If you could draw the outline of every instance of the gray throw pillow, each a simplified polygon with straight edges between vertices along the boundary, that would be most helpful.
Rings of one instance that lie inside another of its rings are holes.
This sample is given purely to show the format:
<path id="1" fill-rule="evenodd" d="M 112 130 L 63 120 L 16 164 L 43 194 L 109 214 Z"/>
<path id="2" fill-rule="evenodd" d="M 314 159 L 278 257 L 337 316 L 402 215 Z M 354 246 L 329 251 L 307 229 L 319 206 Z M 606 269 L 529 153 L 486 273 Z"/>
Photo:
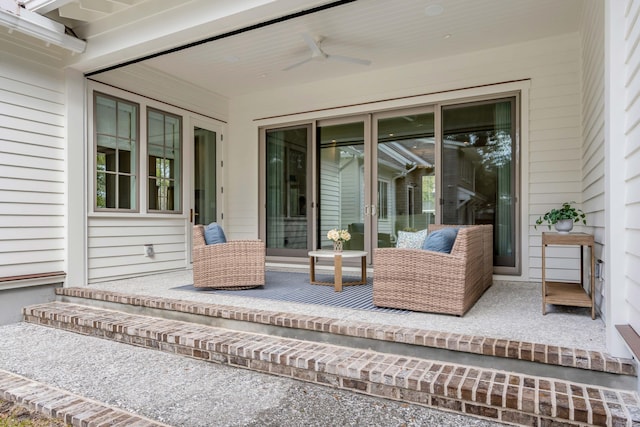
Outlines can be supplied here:
<path id="1" fill-rule="evenodd" d="M 401 248 L 420 249 L 422 246 L 428 234 L 428 230 L 426 229 L 415 232 L 398 231 L 398 238 L 396 244 L 396 248 Z"/>
<path id="2" fill-rule="evenodd" d="M 455 241 L 459 228 L 444 228 L 432 232 L 428 235 L 423 244 L 421 249 L 446 253 L 450 253 Z"/>

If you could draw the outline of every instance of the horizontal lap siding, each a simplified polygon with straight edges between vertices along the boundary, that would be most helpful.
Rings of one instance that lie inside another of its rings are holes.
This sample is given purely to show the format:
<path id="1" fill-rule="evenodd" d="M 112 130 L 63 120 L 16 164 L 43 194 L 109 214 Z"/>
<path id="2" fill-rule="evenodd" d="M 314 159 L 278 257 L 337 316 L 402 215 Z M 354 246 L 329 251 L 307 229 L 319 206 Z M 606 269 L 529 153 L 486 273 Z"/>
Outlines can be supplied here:
<path id="1" fill-rule="evenodd" d="M 587 215 L 589 228 L 585 231 L 593 233 L 595 240 L 595 259 L 602 259 L 606 262 L 604 249 L 605 241 L 605 157 L 604 62 L 605 58 L 604 47 L 604 3 L 599 0 L 591 0 L 585 4 L 581 21 L 582 79 L 582 110 L 581 177 L 582 208 Z M 604 282 L 596 279 L 596 304 L 602 313 L 605 309 L 603 293 Z"/>
<path id="2" fill-rule="evenodd" d="M 186 201 L 183 214 L 147 214 L 147 186 L 142 177 L 139 187 L 140 213 L 100 212 L 96 214 L 90 206 L 87 221 L 87 274 L 89 283 L 164 272 L 171 270 L 189 268 L 191 224 L 185 214 L 190 209 Z M 89 92 L 96 91 L 113 95 L 140 105 L 141 173 L 143 177 L 146 169 L 146 124 L 145 111 L 149 108 L 156 108 L 182 117 L 185 134 L 189 135 L 194 124 L 190 117 L 198 117 L 194 112 L 202 112 L 208 116 L 227 120 L 227 100 L 221 96 L 205 92 L 184 81 L 177 81 L 140 64 L 92 77 L 126 90 L 122 91 L 89 81 Z M 183 144 L 184 165 L 180 194 L 191 194 L 192 171 L 190 167 L 193 142 L 186 135 Z M 239 215 L 230 218 L 225 214 L 223 219 L 237 221 L 241 228 L 249 230 L 249 236 L 255 236 L 255 229 L 255 218 Z M 88 180 L 93 180 L 95 172 L 93 162 L 93 138 L 89 137 Z M 144 257 L 144 244 L 152 244 L 155 255 L 151 257 Z M 90 134 L 93 126 L 93 117 L 89 114 L 88 125 Z M 236 239 L 244 237 L 228 233 L 226 237 Z M 224 144 L 219 133 L 218 144 Z M 93 193 L 87 196 L 93 204 Z M 243 180 L 241 186 L 252 185 Z M 219 210 L 218 215 L 225 213 Z"/>
<path id="3" fill-rule="evenodd" d="M 529 187 L 521 189 L 529 192 L 529 211 L 527 227 L 529 231 L 529 278 L 533 280 L 541 280 L 541 233 L 549 230 L 546 225 L 534 227 L 536 219 L 544 213 L 566 201 L 581 201 L 581 159 L 580 94 L 579 73 L 580 57 L 577 39 L 566 38 L 565 43 L 560 43 L 544 56 L 540 55 L 534 59 L 537 65 L 531 64 L 537 72 L 532 75 L 529 110 L 529 150 L 523 161 L 529 161 Z M 575 248 L 551 248 L 547 251 L 546 276 L 549 280 L 579 281 L 579 251 Z"/>
<path id="4" fill-rule="evenodd" d="M 123 218 L 111 217 L 89 217 L 88 250 L 89 282 L 95 282 L 182 268 L 186 268 L 186 227 L 184 218 L 164 218 L 142 217 L 137 218 L 128 216 Z M 155 255 L 151 257 L 144 257 L 144 244 L 153 244 Z"/>
<path id="5" fill-rule="evenodd" d="M 11 56 L 12 42 L 0 38 L 0 50 L 5 51 L 0 72 L 0 277 L 63 271 L 65 267 L 65 125 L 64 80 L 60 70 Z"/>

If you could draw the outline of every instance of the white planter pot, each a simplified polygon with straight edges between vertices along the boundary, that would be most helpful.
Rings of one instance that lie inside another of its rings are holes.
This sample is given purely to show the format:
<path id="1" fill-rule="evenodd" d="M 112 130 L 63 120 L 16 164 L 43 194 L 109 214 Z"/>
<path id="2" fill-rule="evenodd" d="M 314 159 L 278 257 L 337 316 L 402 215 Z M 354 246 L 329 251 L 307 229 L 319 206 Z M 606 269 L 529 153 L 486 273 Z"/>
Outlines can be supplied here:
<path id="1" fill-rule="evenodd" d="M 573 228 L 574 221 L 571 219 L 565 219 L 563 220 L 556 221 L 555 228 L 559 234 L 568 234 Z"/>

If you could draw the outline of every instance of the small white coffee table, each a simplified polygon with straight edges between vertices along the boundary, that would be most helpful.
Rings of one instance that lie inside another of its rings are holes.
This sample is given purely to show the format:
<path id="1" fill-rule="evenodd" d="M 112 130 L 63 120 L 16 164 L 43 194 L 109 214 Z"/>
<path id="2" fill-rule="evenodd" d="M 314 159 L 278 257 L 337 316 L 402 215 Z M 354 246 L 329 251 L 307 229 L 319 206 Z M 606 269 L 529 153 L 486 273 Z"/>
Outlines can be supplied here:
<path id="1" fill-rule="evenodd" d="M 343 286 L 354 285 L 361 285 L 366 284 L 366 260 L 367 252 L 363 251 L 347 250 L 339 252 L 327 250 L 308 251 L 310 270 L 310 283 L 316 285 L 326 285 L 333 286 L 336 292 L 341 292 Z M 353 282 L 342 282 L 342 262 L 343 258 L 356 258 L 361 257 L 361 280 Z M 315 272 L 316 258 L 334 258 L 334 283 L 330 282 L 316 281 Z"/>

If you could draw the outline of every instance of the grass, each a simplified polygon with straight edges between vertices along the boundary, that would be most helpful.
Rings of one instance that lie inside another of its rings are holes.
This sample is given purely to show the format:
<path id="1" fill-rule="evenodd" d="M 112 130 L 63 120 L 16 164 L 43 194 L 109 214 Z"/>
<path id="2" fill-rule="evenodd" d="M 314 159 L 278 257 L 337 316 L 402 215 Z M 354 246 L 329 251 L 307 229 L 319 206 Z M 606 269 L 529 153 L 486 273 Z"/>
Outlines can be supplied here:
<path id="1" fill-rule="evenodd" d="M 17 403 L 0 399 L 0 427 L 63 427 L 70 426 L 64 422 L 64 421 L 52 418 L 42 414 L 35 412 L 24 406 Z"/>

